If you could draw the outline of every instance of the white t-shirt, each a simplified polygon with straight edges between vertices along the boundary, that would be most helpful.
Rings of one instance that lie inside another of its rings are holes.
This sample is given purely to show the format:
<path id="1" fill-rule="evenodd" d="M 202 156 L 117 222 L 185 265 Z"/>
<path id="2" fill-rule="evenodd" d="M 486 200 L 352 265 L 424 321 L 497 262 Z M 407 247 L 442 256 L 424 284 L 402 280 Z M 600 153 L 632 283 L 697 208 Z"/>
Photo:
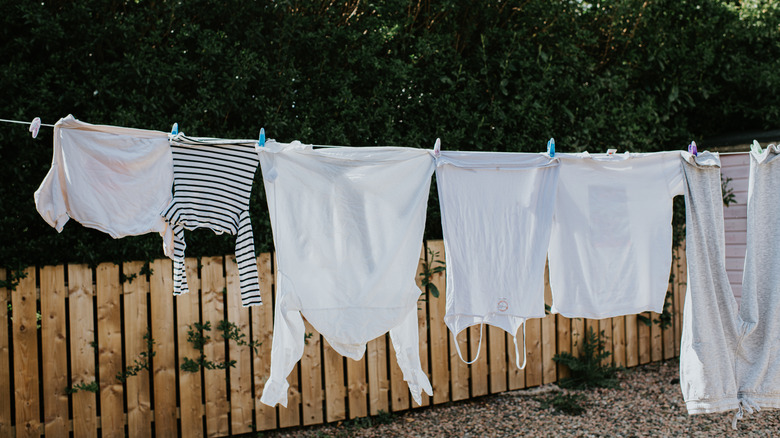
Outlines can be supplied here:
<path id="1" fill-rule="evenodd" d="M 157 232 L 164 236 L 166 253 L 171 254 L 173 238 L 161 214 L 172 198 L 173 167 L 167 132 L 163 132 L 84 123 L 70 115 L 56 122 L 54 129 L 53 156 L 51 168 L 34 195 L 36 208 L 47 223 L 60 232 L 71 217 L 83 225 L 110 234 L 113 238 Z"/>
<path id="2" fill-rule="evenodd" d="M 470 325 L 487 324 L 501 328 L 516 337 L 518 329 L 527 319 L 544 317 L 544 273 L 560 162 L 546 154 L 442 151 L 437 161 L 436 175 L 442 219 L 447 272 L 446 307 L 445 322 L 455 336 Z M 471 352 L 474 361 L 478 353 Z"/>
<path id="3" fill-rule="evenodd" d="M 568 317 L 605 318 L 648 311 L 662 312 L 667 289 L 672 257 L 672 201 L 674 196 L 683 194 L 683 183 L 679 152 L 604 154 L 585 154 L 556 154 L 561 162 L 552 233 L 548 255 L 550 279 L 553 298 L 552 312 Z"/>

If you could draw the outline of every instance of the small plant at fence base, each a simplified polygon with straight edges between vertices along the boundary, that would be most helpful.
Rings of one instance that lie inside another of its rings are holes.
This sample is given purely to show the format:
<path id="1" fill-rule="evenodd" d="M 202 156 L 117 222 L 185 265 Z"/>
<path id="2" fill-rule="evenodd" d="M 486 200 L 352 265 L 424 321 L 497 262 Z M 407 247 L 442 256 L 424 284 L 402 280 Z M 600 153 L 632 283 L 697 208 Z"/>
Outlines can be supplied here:
<path id="1" fill-rule="evenodd" d="M 585 396 L 580 394 L 568 394 L 560 393 L 545 399 L 539 399 L 542 408 L 546 409 L 551 407 L 557 411 L 569 415 L 579 415 L 585 412 L 584 401 L 585 403 Z"/>
<path id="2" fill-rule="evenodd" d="M 599 387 L 606 388 L 618 388 L 617 372 L 621 367 L 603 365 L 602 361 L 610 357 L 611 353 L 605 349 L 604 331 L 600 336 L 590 328 L 583 340 L 583 352 L 581 357 L 577 357 L 567 352 L 556 354 L 552 359 L 557 363 L 567 366 L 570 370 L 571 376 L 560 380 L 558 383 L 560 387 L 576 389 Z"/>
<path id="3" fill-rule="evenodd" d="M 210 332 L 212 329 L 210 320 L 201 324 L 197 322 L 189 325 L 187 341 L 200 353 L 196 359 L 192 359 L 185 357 L 181 367 L 182 371 L 196 372 L 202 369 L 224 369 L 235 366 L 236 361 L 232 360 L 221 362 L 214 362 L 207 359 L 204 350 L 205 345 L 212 338 L 205 332 Z M 225 341 L 234 340 L 238 346 L 249 346 L 256 354 L 258 347 L 262 344 L 258 341 L 247 342 L 245 334 L 241 332 L 235 324 L 226 320 L 220 320 L 217 325 L 217 329 L 221 331 L 221 336 Z"/>

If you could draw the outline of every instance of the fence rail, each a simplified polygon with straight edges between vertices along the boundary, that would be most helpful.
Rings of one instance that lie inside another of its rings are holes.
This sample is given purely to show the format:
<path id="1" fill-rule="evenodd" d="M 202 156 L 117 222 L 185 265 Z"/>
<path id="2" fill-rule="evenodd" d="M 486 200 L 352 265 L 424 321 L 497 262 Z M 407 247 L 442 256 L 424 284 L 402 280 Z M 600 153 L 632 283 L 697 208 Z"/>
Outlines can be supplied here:
<path id="1" fill-rule="evenodd" d="M 210 257 L 186 260 L 190 294 L 172 297 L 172 263 L 166 259 L 153 261 L 147 270 L 141 262 L 103 263 L 93 269 L 85 265 L 29 267 L 15 290 L 1 289 L 0 328 L 0 393 L 13 396 L 0 396 L 0 436 L 17 437 L 100 436 L 148 436 L 219 437 L 262 430 L 316 424 L 414 408 L 387 335 L 370 341 L 360 362 L 339 356 L 308 323 L 304 356 L 291 374 L 287 407 L 268 407 L 258 401 L 270 369 L 275 273 L 272 253 L 257 257 L 264 306 L 241 308 L 237 267 L 233 257 Z M 590 328 L 603 332 L 612 363 L 628 367 L 678 356 L 685 283 L 684 249 L 679 249 L 671 272 L 667 314 L 642 314 L 600 320 L 568 319 L 556 314 L 526 322 L 527 369 L 516 369 L 512 338 L 503 331 L 488 326 L 480 359 L 468 366 L 459 359 L 453 344 L 458 341 L 464 354 L 476 352 L 480 329 L 468 329 L 455 340 L 443 324 L 445 279 L 443 273 L 432 274 L 431 283 L 443 294 L 435 299 L 428 290 L 418 303 L 421 362 L 432 383 L 435 395 L 422 397 L 425 406 L 550 383 L 567 375 L 567 369 L 551 360 L 557 352 L 579 352 L 582 335 Z M 445 250 L 441 241 L 427 241 L 417 274 L 422 274 L 433 253 L 442 261 Z M 195 372 L 181 370 L 186 358 L 195 361 L 203 354 L 204 363 L 219 364 L 235 360 L 234 366 L 201 368 Z M 192 338 L 194 323 L 211 323 L 210 338 L 200 347 Z M 219 321 L 229 321 L 233 339 L 224 339 L 217 327 Z M 124 382 L 117 377 L 124 371 L 131 371 Z M 549 285 L 546 281 L 546 302 L 550 300 Z M 260 342 L 256 351 L 246 344 Z M 147 349 L 153 340 L 153 356 Z M 0 269 L 0 280 L 8 273 Z"/>

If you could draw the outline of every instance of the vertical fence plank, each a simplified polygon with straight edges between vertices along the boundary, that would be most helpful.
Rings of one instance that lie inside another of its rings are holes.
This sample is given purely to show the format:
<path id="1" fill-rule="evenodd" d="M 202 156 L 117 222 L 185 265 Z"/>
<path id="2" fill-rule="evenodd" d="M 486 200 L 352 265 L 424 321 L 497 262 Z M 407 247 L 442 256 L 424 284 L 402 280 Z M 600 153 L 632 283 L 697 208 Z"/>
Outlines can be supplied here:
<path id="1" fill-rule="evenodd" d="M 113 263 L 100 263 L 96 269 L 97 325 L 100 384 L 101 428 L 101 434 L 103 438 L 119 438 L 125 436 L 124 398 L 123 385 L 115 378 L 122 369 L 122 347 L 121 312 L 120 301 L 121 289 L 119 281 L 119 266 Z"/>
<path id="2" fill-rule="evenodd" d="M 297 426 L 301 424 L 300 415 L 300 408 L 301 400 L 299 380 L 300 361 L 294 367 L 287 379 L 289 385 L 288 394 L 288 402 L 287 407 L 279 406 L 279 426 L 280 428 Z"/>
<path id="3" fill-rule="evenodd" d="M 300 407 L 301 399 L 299 381 L 300 360 L 294 367 L 287 377 L 289 387 L 287 401 L 287 406 L 278 406 L 279 418 L 279 427 L 289 427 L 301 425 L 300 416 Z M 279 285 L 278 276 L 278 263 L 275 263 L 275 284 Z M 278 299 L 279 293 L 277 289 L 276 299 Z"/>
<path id="4" fill-rule="evenodd" d="M 663 359 L 671 359 L 674 355 L 674 338 L 673 313 L 669 315 L 671 319 L 666 322 L 666 327 L 662 327 Z M 674 291 L 673 285 L 670 283 L 670 294 L 666 296 L 665 304 L 669 303 L 667 308 L 669 312 L 674 312 L 674 308 L 672 302 Z"/>
<path id="5" fill-rule="evenodd" d="M 612 330 L 613 325 L 612 322 L 612 318 L 606 318 L 598 320 L 598 328 L 599 334 L 604 342 L 605 353 L 606 352 L 610 353 L 610 356 L 602 360 L 602 366 L 610 366 L 613 361 L 613 356 L 614 352 L 613 343 L 614 342 Z"/>
<path id="6" fill-rule="evenodd" d="M 235 341 L 230 341 L 228 349 L 230 361 L 235 361 L 234 367 L 229 368 L 230 390 L 231 434 L 251 433 L 253 423 L 252 412 L 253 408 L 252 393 L 250 347 L 238 345 Z M 225 266 L 227 289 L 227 300 L 228 320 L 234 324 L 241 334 L 245 335 L 244 341 L 249 342 L 249 309 L 242 306 L 239 274 L 235 256 L 225 256 Z"/>
<path id="7" fill-rule="evenodd" d="M 542 328 L 542 366 L 543 374 L 542 378 L 544 384 L 551 383 L 557 380 L 557 365 L 553 360 L 556 350 L 556 321 L 554 315 L 548 314 L 541 320 Z M 552 297 L 551 288 L 549 280 L 549 268 L 545 265 L 544 290 L 544 301 L 547 306 L 551 306 L 552 302 Z"/>
<path id="8" fill-rule="evenodd" d="M 391 387 L 391 406 L 393 411 L 399 411 L 409 409 L 410 405 L 410 392 L 407 383 L 404 381 L 402 372 L 397 362 L 397 358 L 395 350 L 392 346 L 392 342 L 390 342 L 390 365 Z"/>
<path id="9" fill-rule="evenodd" d="M 69 435 L 69 421 L 67 389 L 67 360 L 65 300 L 67 293 L 63 266 L 45 266 L 40 269 L 41 325 L 43 379 L 41 383 L 43 387 L 44 417 L 44 432 L 47 437 L 65 437 Z"/>
<path id="10" fill-rule="evenodd" d="M 0 287 L 0 394 L 7 394 L 10 396 L 0 397 L 0 436 L 8 437 L 13 436 L 12 429 L 12 424 L 11 401 L 13 392 L 11 386 L 11 372 L 8 324 L 9 319 L 8 305 L 10 298 L 8 289 L 4 287 Z M 0 280 L 6 281 L 7 276 L 7 272 L 5 268 L 0 267 Z"/>
<path id="11" fill-rule="evenodd" d="M 204 410 L 202 396 L 201 370 L 197 372 L 182 371 L 181 366 L 185 361 L 185 357 L 191 360 L 197 360 L 200 353 L 188 340 L 188 331 L 194 328 L 193 323 L 200 323 L 200 312 L 199 308 L 201 281 L 198 275 L 199 261 L 195 258 L 185 258 L 185 265 L 189 292 L 176 297 L 177 317 L 178 368 L 180 385 L 179 389 L 180 397 L 180 425 L 182 437 L 203 437 L 203 418 Z"/>
<path id="12" fill-rule="evenodd" d="M 659 361 L 663 359 L 663 345 L 662 332 L 661 328 L 660 323 L 654 322 L 660 320 L 660 314 L 651 311 L 651 347 L 651 361 Z"/>
<path id="13" fill-rule="evenodd" d="M 303 425 L 321 424 L 323 421 L 323 403 L 324 397 L 322 386 L 321 335 L 305 320 L 305 332 L 308 336 L 301 361 L 301 386 Z"/>
<path id="14" fill-rule="evenodd" d="M 549 316 L 556 318 L 557 338 L 557 353 L 572 353 L 571 320 L 559 314 Z M 558 378 L 570 377 L 570 370 L 564 365 L 558 363 L 557 370 Z"/>
<path id="15" fill-rule="evenodd" d="M 541 385 L 543 381 L 542 354 L 542 327 L 540 318 L 531 318 L 526 321 L 526 337 L 527 359 L 525 374 L 525 381 L 527 386 L 531 387 Z"/>
<path id="16" fill-rule="evenodd" d="M 418 268 L 415 275 L 415 280 L 422 293 L 418 299 L 417 305 L 418 325 L 418 343 L 421 368 L 430 381 L 431 375 L 428 359 L 428 351 L 429 347 L 428 340 L 428 308 L 430 295 L 422 284 L 424 272 L 423 262 L 431 263 L 427 259 L 427 251 L 424 243 L 423 243 L 420 257 L 418 261 Z M 412 408 L 428 406 L 432 403 L 430 397 L 424 391 L 421 395 L 421 405 L 412 402 Z"/>
<path id="17" fill-rule="evenodd" d="M 450 372 L 447 360 L 449 356 L 448 349 L 448 330 L 444 322 L 446 306 L 445 296 L 446 292 L 446 281 L 445 272 L 434 273 L 430 280 L 438 292 L 438 297 L 429 296 L 430 335 L 431 374 L 434 403 L 438 404 L 450 401 Z M 428 242 L 427 247 L 433 254 L 430 267 L 440 266 L 434 262 L 445 260 L 445 252 L 442 240 Z"/>
<path id="18" fill-rule="evenodd" d="M 154 414 L 155 432 L 157 436 L 173 436 L 177 435 L 176 404 L 176 360 L 174 348 L 175 337 L 172 268 L 172 261 L 168 259 L 155 260 L 151 265 L 150 289 L 151 334 L 155 342 L 154 347 L 155 355 L 153 360 L 154 406 Z"/>
<path id="19" fill-rule="evenodd" d="M 675 325 L 675 356 L 680 356 L 680 346 L 682 331 L 682 320 L 684 300 L 687 287 L 687 262 L 685 248 L 685 242 L 682 242 L 680 246 L 677 250 L 676 272 L 675 303 L 675 313 L 674 317 Z"/>
<path id="20" fill-rule="evenodd" d="M 324 338 L 323 340 L 323 351 L 324 359 L 326 398 L 326 421 L 331 422 L 344 419 L 346 418 L 346 405 L 345 401 L 346 395 L 346 387 L 344 379 L 344 358 L 333 349 Z"/>
<path id="21" fill-rule="evenodd" d="M 649 321 L 652 325 L 650 312 L 644 312 L 637 315 L 638 323 L 638 335 L 639 357 L 639 364 L 645 364 L 651 361 L 650 354 L 651 350 L 650 343 L 650 327 L 647 322 Z"/>
<path id="22" fill-rule="evenodd" d="M 41 422 L 39 416 L 40 405 L 37 369 L 38 371 L 38 361 L 36 291 L 36 274 L 34 266 L 25 270 L 26 278 L 20 279 L 17 289 L 11 293 L 13 324 L 13 335 L 14 357 L 13 367 L 16 402 L 15 406 L 16 418 L 16 437 L 39 437 L 41 430 Z"/>
<path id="23" fill-rule="evenodd" d="M 389 378 L 387 369 L 386 340 L 387 335 L 383 335 L 367 343 L 368 371 L 369 409 L 370 415 L 377 415 L 380 411 L 389 412 Z"/>
<path id="24" fill-rule="evenodd" d="M 225 341 L 217 328 L 220 321 L 224 320 L 224 301 L 226 293 L 226 283 L 223 274 L 223 257 L 205 257 L 200 260 L 202 265 L 201 272 L 202 307 L 204 325 L 208 320 L 211 324 L 212 330 L 209 335 L 211 339 L 204 344 L 204 353 L 209 361 L 217 363 L 222 363 L 226 361 L 226 354 Z M 229 407 L 226 380 L 226 370 L 214 369 L 210 370 L 206 369 L 204 373 L 205 397 L 205 405 L 207 436 L 212 437 L 220 437 L 229 435 Z"/>
<path id="25" fill-rule="evenodd" d="M 474 397 L 488 394 L 488 343 L 487 324 L 483 324 L 479 326 L 473 326 L 468 329 L 469 334 L 470 354 L 464 351 L 464 355 L 469 355 L 469 360 L 472 360 L 477 355 L 477 351 L 480 351 L 479 356 L 475 362 L 470 365 L 471 379 L 471 396 Z"/>
<path id="26" fill-rule="evenodd" d="M 638 338 L 637 315 L 626 315 L 624 319 L 626 338 L 625 346 L 626 354 L 626 367 L 632 367 L 639 365 L 638 344 Z"/>
<path id="27" fill-rule="evenodd" d="M 147 343 L 143 336 L 150 331 L 147 320 L 148 307 L 147 302 L 147 294 L 148 286 L 145 276 L 140 273 L 144 264 L 140 262 L 131 262 L 123 264 L 123 271 L 128 280 L 123 283 L 124 295 L 125 343 L 125 366 L 134 366 L 136 361 L 141 357 L 141 353 L 147 351 Z M 152 419 L 150 402 L 151 396 L 148 370 L 139 370 L 138 375 L 127 377 L 126 386 L 128 428 L 130 436 L 151 436 L 151 425 Z M 133 275 L 137 276 L 130 280 Z"/>
<path id="28" fill-rule="evenodd" d="M 506 332 L 499 327 L 487 327 L 488 333 L 489 353 L 489 361 L 490 393 L 502 392 L 507 390 L 507 369 Z"/>
<path id="29" fill-rule="evenodd" d="M 510 337 L 507 337 L 510 352 L 507 354 L 509 363 L 508 368 L 508 389 L 513 390 L 525 388 L 525 369 L 521 369 L 517 367 L 516 363 L 523 364 L 524 357 L 518 357 L 518 355 L 526 354 L 526 340 L 520 330 L 527 330 L 524 325 L 516 334 L 517 338 L 517 349 L 514 345 L 515 340 Z"/>
<path id="30" fill-rule="evenodd" d="M 625 331 L 625 319 L 622 315 L 618 317 L 612 318 L 613 355 L 613 362 L 615 366 L 621 366 L 625 367 L 626 363 L 626 354 Z"/>
<path id="31" fill-rule="evenodd" d="M 95 343 L 93 317 L 93 288 L 92 269 L 85 265 L 68 265 L 68 272 L 71 358 L 72 384 L 89 384 L 96 381 L 95 366 Z M 73 431 L 75 436 L 97 436 L 97 401 L 96 394 L 88 391 L 79 391 L 72 396 L 73 412 Z"/>
<path id="32" fill-rule="evenodd" d="M 253 352 L 253 357 L 255 384 L 255 391 L 254 400 L 257 430 L 269 430 L 277 427 L 276 416 L 276 408 L 265 405 L 260 400 L 264 386 L 270 375 L 270 364 L 273 328 L 273 317 L 274 309 L 273 290 L 274 278 L 270 253 L 262 253 L 257 257 L 258 277 L 261 295 L 263 300 L 263 305 L 251 307 L 253 340 L 260 342 L 257 352 Z"/>
<path id="33" fill-rule="evenodd" d="M 454 333 L 450 332 L 448 334 L 450 345 L 450 366 L 452 390 L 452 400 L 455 401 L 469 398 L 469 366 L 460 358 L 456 349 L 455 342 L 458 342 L 460 350 L 464 355 L 468 355 L 468 330 L 462 330 L 457 338 Z"/>
<path id="34" fill-rule="evenodd" d="M 349 419 L 367 416 L 367 401 L 366 365 L 366 354 L 358 361 L 347 358 L 347 378 L 348 386 L 347 390 L 349 407 Z"/>
<path id="35" fill-rule="evenodd" d="M 571 320 L 572 354 L 576 357 L 581 357 L 583 353 L 583 345 L 586 337 L 585 318 L 574 318 Z"/>

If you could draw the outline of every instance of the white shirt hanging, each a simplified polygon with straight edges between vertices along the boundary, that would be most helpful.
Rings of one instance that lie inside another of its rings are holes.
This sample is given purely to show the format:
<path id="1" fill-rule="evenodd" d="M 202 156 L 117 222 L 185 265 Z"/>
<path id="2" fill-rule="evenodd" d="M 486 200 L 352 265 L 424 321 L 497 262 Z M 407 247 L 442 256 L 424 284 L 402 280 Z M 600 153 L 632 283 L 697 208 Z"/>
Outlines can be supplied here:
<path id="1" fill-rule="evenodd" d="M 84 123 L 69 115 L 55 123 L 52 166 L 34 196 L 36 208 L 47 223 L 60 232 L 71 217 L 85 226 L 105 232 L 115 238 L 157 232 L 163 235 L 166 255 L 172 252 L 172 235 L 161 215 L 162 211 L 172 198 L 171 190 L 173 177 L 172 157 L 168 143 L 168 134 L 163 132 Z"/>
<path id="2" fill-rule="evenodd" d="M 549 252 L 549 271 L 553 300 L 552 311 L 568 317 L 605 318 L 648 311 L 662 312 L 672 262 L 672 214 L 673 196 L 682 194 L 682 174 L 679 151 L 654 153 L 594 154 L 555 154 L 561 161 L 558 189 Z"/>
<path id="3" fill-rule="evenodd" d="M 417 319 L 417 301 L 421 293 L 414 280 L 422 243 L 427 201 L 434 162 L 428 151 L 410 148 L 376 147 L 317 149 L 297 143 L 283 144 L 268 140 L 259 153 L 276 249 L 278 277 L 270 377 L 265 386 L 261 401 L 267 405 L 287 404 L 287 377 L 303 353 L 304 343 L 303 315 L 337 352 L 358 361 L 362 356 L 367 342 L 389 331 L 400 367 L 414 399 L 419 405 L 422 391 L 432 395 L 430 383 L 420 364 Z"/>

